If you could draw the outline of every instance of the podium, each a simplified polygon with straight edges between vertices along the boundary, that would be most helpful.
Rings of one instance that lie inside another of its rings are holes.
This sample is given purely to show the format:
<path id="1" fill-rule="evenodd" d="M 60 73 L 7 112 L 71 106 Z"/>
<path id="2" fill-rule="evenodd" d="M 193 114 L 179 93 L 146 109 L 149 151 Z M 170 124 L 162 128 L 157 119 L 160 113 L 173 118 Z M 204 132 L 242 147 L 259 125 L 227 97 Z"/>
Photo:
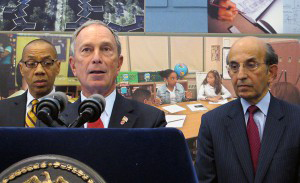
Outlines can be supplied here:
<path id="1" fill-rule="evenodd" d="M 26 158 L 39 155 L 52 154 L 66 156 L 77 160 L 89 166 L 105 179 L 104 180 L 109 183 L 120 182 L 141 182 L 145 183 L 162 182 L 178 182 L 191 183 L 198 182 L 190 154 L 183 134 L 178 130 L 174 128 L 144 129 L 77 129 L 55 128 L 35 128 L 31 129 L 25 128 L 14 128 L 10 127 L 6 128 L 0 128 L 0 173 L 13 164 Z"/>

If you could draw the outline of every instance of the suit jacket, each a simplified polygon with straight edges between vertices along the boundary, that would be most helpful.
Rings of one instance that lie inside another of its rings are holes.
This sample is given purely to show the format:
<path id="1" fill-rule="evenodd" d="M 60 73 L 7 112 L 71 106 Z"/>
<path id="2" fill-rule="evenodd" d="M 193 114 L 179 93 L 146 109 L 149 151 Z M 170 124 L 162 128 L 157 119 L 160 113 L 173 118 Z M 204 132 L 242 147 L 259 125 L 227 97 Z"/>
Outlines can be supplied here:
<path id="1" fill-rule="evenodd" d="M 0 126 L 20 127 L 25 127 L 25 117 L 26 111 L 27 95 L 27 91 L 22 94 L 22 95 L 8 99 L 0 100 Z"/>
<path id="2" fill-rule="evenodd" d="M 117 92 L 115 101 L 110 119 L 108 128 L 148 128 L 163 127 L 167 125 L 164 112 L 152 106 L 141 103 L 133 100 L 127 99 L 122 96 Z M 78 99 L 77 101 L 67 106 L 66 110 L 62 113 L 62 117 L 65 119 L 65 123 L 69 124 L 73 123 L 78 116 L 78 108 L 82 100 Z M 125 115 L 129 119 L 123 126 L 120 122 Z"/>
<path id="3" fill-rule="evenodd" d="M 240 99 L 235 100 L 207 113 L 202 116 L 202 123 L 199 131 L 196 163 L 195 165 L 200 183 L 216 182 L 229 183 L 292 183 L 300 182 L 300 107 L 285 102 L 277 99 L 272 96 L 266 120 L 261 146 L 258 165 L 256 175 L 254 175 L 246 129 L 245 120 Z"/>

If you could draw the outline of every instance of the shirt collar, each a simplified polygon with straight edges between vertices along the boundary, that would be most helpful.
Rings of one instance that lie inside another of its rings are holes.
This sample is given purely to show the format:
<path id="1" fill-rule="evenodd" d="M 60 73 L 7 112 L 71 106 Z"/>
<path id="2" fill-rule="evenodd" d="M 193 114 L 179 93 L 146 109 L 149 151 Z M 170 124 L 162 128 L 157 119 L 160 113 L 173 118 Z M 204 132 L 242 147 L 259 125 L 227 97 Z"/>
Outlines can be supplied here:
<path id="1" fill-rule="evenodd" d="M 270 92 L 268 91 L 267 93 L 256 105 L 265 116 L 267 115 L 270 102 L 271 98 Z M 241 98 L 241 102 L 243 109 L 244 114 L 246 114 L 248 108 L 251 104 L 245 100 L 246 99 Z"/>
<path id="2" fill-rule="evenodd" d="M 27 101 L 26 106 L 30 106 L 28 105 L 32 102 L 31 101 L 35 99 L 31 94 L 28 88 L 27 92 L 28 90 L 27 95 Z M 53 87 L 53 90 L 47 95 L 54 93 L 55 91 L 55 87 Z M 40 101 L 41 98 L 37 99 Z"/>
<path id="3" fill-rule="evenodd" d="M 106 104 L 104 112 L 106 113 L 106 115 L 110 116 L 112 112 L 113 107 L 116 97 L 116 88 L 111 94 L 106 97 L 105 98 Z M 84 96 L 82 92 L 81 93 L 81 101 L 83 101 L 87 99 L 88 98 Z"/>

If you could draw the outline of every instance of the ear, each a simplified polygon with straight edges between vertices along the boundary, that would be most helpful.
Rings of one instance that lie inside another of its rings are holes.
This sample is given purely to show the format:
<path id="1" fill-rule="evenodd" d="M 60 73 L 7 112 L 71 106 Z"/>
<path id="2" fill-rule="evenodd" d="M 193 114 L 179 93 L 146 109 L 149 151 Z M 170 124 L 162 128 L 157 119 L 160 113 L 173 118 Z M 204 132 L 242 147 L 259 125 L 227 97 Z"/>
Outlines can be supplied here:
<path id="1" fill-rule="evenodd" d="M 75 60 L 73 56 L 70 56 L 69 59 L 69 63 L 72 71 L 75 77 L 76 75 L 77 77 L 76 71 Z"/>
<path id="2" fill-rule="evenodd" d="M 24 70 L 25 68 L 23 67 L 26 67 L 24 63 L 19 63 L 20 65 L 20 72 L 23 78 L 24 78 Z"/>
<path id="3" fill-rule="evenodd" d="M 121 69 L 121 67 L 123 63 L 123 57 L 121 54 L 118 59 L 118 61 L 117 65 L 118 63 L 117 68 L 117 75 L 118 75 Z"/>
<path id="4" fill-rule="evenodd" d="M 272 64 L 274 65 L 270 65 L 269 68 L 268 72 L 269 78 L 268 76 L 269 80 L 268 82 L 270 83 L 276 79 L 278 70 L 278 65 L 276 64 Z"/>

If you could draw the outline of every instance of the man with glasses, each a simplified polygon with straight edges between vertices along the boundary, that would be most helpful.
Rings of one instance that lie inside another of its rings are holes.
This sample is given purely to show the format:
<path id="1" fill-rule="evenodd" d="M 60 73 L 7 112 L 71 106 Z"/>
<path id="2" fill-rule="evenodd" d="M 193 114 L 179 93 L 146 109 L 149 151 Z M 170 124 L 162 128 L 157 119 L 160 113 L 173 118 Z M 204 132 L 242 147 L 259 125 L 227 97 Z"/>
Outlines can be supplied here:
<path id="1" fill-rule="evenodd" d="M 269 91 L 269 83 L 276 78 L 278 67 L 278 58 L 270 44 L 266 44 L 260 39 L 253 37 L 244 37 L 234 43 L 229 53 L 227 60 L 229 74 L 236 93 L 239 98 L 203 115 L 197 143 L 197 148 L 196 169 L 200 183 L 205 182 L 224 182 L 228 183 L 241 182 L 269 183 L 298 182 L 300 181 L 300 125 L 299 121 L 300 117 L 300 110 L 299 106 L 293 105 L 278 99 L 272 96 Z"/>
<path id="2" fill-rule="evenodd" d="M 40 98 L 45 96 L 55 91 L 54 86 L 53 87 L 56 76 L 60 73 L 60 63 L 57 59 L 57 53 L 55 48 L 51 43 L 46 40 L 41 39 L 37 39 L 30 42 L 24 47 L 22 55 L 22 59 L 20 62 L 20 70 L 22 75 L 25 79 L 28 85 L 28 90 L 23 94 L 19 96 L 4 100 L 0 101 L 0 126 L 9 126 L 30 127 L 34 127 L 37 119 L 35 115 L 35 108 L 36 104 Z"/>

